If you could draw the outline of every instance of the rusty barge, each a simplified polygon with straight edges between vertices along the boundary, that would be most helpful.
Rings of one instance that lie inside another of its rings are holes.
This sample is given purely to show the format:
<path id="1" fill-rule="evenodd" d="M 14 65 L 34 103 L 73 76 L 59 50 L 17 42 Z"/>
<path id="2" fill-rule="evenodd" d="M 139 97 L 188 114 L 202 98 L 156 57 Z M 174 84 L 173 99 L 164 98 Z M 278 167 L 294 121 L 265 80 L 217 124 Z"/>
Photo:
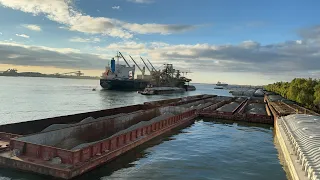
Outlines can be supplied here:
<path id="1" fill-rule="evenodd" d="M 270 124 L 274 123 L 273 119 L 272 114 L 267 104 L 260 98 L 255 98 L 255 99 L 244 97 L 224 97 L 218 96 L 213 98 L 212 105 L 202 109 L 199 112 L 199 117 L 208 117 L 216 119 L 223 119 L 237 121 L 256 123 Z"/>
<path id="2" fill-rule="evenodd" d="M 206 106 L 200 104 L 200 103 L 215 96 L 208 95 L 190 96 L 189 97 L 149 102 L 142 104 L 79 114 L 25 122 L 4 125 L 0 126 L 0 165 L 6 167 L 42 174 L 65 179 L 71 179 L 110 161 L 122 154 L 148 141 L 173 129 L 189 125 L 193 122 L 199 109 Z M 190 106 L 195 103 L 199 106 Z"/>

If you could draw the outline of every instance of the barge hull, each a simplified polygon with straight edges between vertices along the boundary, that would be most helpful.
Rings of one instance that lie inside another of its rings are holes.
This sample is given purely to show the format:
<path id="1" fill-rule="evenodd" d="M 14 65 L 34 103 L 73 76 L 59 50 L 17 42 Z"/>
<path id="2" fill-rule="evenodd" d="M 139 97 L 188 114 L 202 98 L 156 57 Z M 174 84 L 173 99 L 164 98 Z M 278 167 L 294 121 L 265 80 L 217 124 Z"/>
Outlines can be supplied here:
<path id="1" fill-rule="evenodd" d="M 171 131 L 172 130 L 180 128 L 185 127 L 193 123 L 194 123 L 196 116 L 197 115 L 193 115 L 172 126 L 166 128 L 154 133 L 151 135 L 127 145 L 120 149 L 112 152 L 109 155 L 108 159 L 101 157 L 96 161 L 93 163 L 80 168 L 80 173 L 78 174 L 79 170 L 77 173 L 74 173 L 74 176 L 70 177 L 72 178 L 76 176 L 80 175 L 97 167 L 105 163 L 109 162 L 119 156 L 153 139 Z"/>
<path id="2" fill-rule="evenodd" d="M 190 125 L 194 122 L 194 119 L 197 115 L 195 109 L 176 116 L 170 119 L 166 119 L 161 122 L 157 122 L 147 127 L 144 127 L 133 132 L 129 132 L 129 144 L 125 142 L 128 140 L 128 134 L 123 134 L 108 141 L 110 149 L 110 151 L 102 152 L 103 141 L 99 144 L 93 145 L 90 149 L 89 153 L 91 157 L 80 164 L 69 168 L 63 167 L 53 167 L 44 163 L 40 160 L 35 158 L 29 157 L 26 158 L 17 156 L 11 157 L 11 151 L 0 153 L 0 165 L 6 167 L 18 169 L 25 171 L 29 171 L 40 174 L 52 176 L 65 179 L 70 179 L 80 175 L 97 167 L 110 161 L 128 151 L 152 139 L 179 127 Z M 99 155 L 93 153 L 97 148 L 97 146 L 100 151 Z M 39 154 L 45 153 L 45 149 L 40 149 Z M 75 154 L 72 154 L 70 158 L 75 158 Z M 115 147 L 110 143 L 115 142 Z M 119 142 L 121 138 L 123 142 Z M 34 150 L 38 149 L 36 146 Z M 79 153 L 82 154 L 83 150 Z M 134 141 L 130 141 L 132 139 Z"/>

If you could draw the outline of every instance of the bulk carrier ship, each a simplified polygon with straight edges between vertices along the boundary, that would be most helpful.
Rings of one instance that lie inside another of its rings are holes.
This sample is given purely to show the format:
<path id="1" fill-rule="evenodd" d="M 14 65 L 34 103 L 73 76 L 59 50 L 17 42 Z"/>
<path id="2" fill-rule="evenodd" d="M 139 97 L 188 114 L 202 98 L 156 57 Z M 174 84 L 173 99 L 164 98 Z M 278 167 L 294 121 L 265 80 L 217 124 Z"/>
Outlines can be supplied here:
<path id="1" fill-rule="evenodd" d="M 164 69 L 160 70 L 156 70 L 152 64 L 148 59 L 148 63 L 151 65 L 151 70 L 145 62 L 143 58 L 140 57 L 145 66 L 141 68 L 131 56 L 130 57 L 135 65 L 131 66 L 120 51 L 116 56 L 117 62 L 113 57 L 110 62 L 100 80 L 100 84 L 102 88 L 109 90 L 133 90 L 141 92 L 144 90 L 157 87 L 157 88 L 162 87 L 159 89 L 173 88 L 177 88 L 181 91 L 191 91 L 197 89 L 193 86 L 189 85 L 190 79 L 182 76 L 180 71 L 174 69 L 172 64 L 165 64 Z M 136 76 L 138 78 L 135 78 L 135 66 L 140 70 L 141 74 Z M 119 59 L 121 58 L 125 61 L 126 65 L 119 64 Z M 151 75 L 146 75 L 146 67 L 150 74 Z M 174 91 L 164 91 L 167 92 L 176 92 Z"/>
<path id="2" fill-rule="evenodd" d="M 131 66 L 130 65 L 120 52 L 119 52 L 116 57 L 118 62 L 116 63 L 115 59 L 113 57 L 110 62 L 111 63 L 107 67 L 100 80 L 100 85 L 103 89 L 112 90 L 143 90 L 150 82 L 145 74 L 145 68 L 141 69 L 131 56 L 130 56 L 139 69 L 141 70 L 142 74 L 137 76 L 137 79 L 133 78 L 135 77 L 135 65 Z M 126 63 L 126 65 L 119 64 L 119 59 L 121 56 Z"/>

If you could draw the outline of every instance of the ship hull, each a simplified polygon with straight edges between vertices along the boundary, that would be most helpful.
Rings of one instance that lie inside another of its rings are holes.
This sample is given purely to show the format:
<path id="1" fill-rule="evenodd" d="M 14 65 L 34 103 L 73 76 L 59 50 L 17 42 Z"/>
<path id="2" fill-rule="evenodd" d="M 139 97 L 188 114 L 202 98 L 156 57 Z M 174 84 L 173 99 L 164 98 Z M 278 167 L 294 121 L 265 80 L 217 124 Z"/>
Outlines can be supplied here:
<path id="1" fill-rule="evenodd" d="M 142 90 L 147 87 L 147 86 L 149 83 L 148 81 L 140 80 L 114 80 L 100 79 L 100 85 L 103 89 L 110 90 Z"/>

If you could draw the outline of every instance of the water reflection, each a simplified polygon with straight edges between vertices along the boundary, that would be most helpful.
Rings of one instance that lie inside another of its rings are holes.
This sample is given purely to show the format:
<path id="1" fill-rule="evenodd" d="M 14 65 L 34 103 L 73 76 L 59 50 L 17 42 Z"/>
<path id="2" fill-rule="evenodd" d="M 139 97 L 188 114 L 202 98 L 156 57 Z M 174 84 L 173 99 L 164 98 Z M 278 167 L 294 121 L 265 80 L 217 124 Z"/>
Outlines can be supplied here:
<path id="1" fill-rule="evenodd" d="M 272 131 L 263 126 L 261 127 L 255 127 L 253 131 L 247 130 L 254 128 L 251 126 L 246 126 L 245 123 L 241 124 L 241 128 L 236 124 L 231 124 L 227 125 L 219 121 L 204 121 L 199 119 L 191 126 L 180 131 L 176 131 L 171 135 L 153 140 L 146 144 L 134 150 L 127 153 L 123 156 L 110 164 L 93 171 L 78 179 L 90 178 L 107 180 L 108 179 L 207 179 L 285 179 L 285 175 L 277 159 L 277 152 L 274 147 L 272 141 Z"/>
<path id="2" fill-rule="evenodd" d="M 241 127 L 241 126 L 246 127 L 261 128 L 268 129 L 268 130 L 272 129 L 273 126 L 268 124 L 254 123 L 250 123 L 246 122 L 236 121 L 237 122 L 230 120 L 219 119 L 207 118 L 203 118 L 200 120 L 203 120 L 205 122 L 215 122 L 213 123 L 218 124 L 233 125 L 231 126 L 235 125 Z"/>
<path id="3" fill-rule="evenodd" d="M 122 155 L 109 163 L 98 168 L 85 174 L 81 176 L 74 179 L 80 180 L 89 179 L 87 178 L 94 179 L 104 179 L 102 180 L 108 179 L 111 174 L 120 170 L 125 169 L 126 173 L 131 170 L 131 172 L 133 168 L 135 170 L 141 166 L 142 164 L 146 164 L 146 162 L 141 163 L 139 160 L 143 159 L 147 159 L 149 162 L 148 158 L 152 155 L 154 151 L 152 148 L 165 142 L 170 142 L 168 141 L 176 140 L 175 136 L 179 134 L 184 133 L 182 130 L 173 130 L 161 136 L 155 138 L 150 141 L 135 148 Z M 187 126 L 186 128 L 190 127 L 191 126 Z"/>

